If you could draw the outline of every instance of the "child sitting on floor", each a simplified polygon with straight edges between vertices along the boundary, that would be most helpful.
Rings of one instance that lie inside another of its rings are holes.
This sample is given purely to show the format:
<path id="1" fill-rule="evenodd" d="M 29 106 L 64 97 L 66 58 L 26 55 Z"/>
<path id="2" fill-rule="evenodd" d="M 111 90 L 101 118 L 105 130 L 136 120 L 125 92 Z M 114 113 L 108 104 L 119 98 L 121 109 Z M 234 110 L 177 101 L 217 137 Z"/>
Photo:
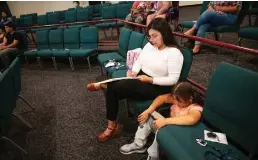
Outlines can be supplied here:
<path id="1" fill-rule="evenodd" d="M 163 127 L 167 125 L 193 125 L 197 123 L 200 119 L 203 108 L 199 105 L 195 103 L 196 98 L 193 89 L 190 83 L 185 82 L 181 82 L 173 87 L 172 93 L 168 94 L 162 95 L 156 98 L 150 106 L 149 108 L 139 115 L 138 120 L 140 124 L 135 135 L 134 143 L 124 145 L 120 149 L 121 154 L 144 153 L 146 150 L 145 145 L 147 141 L 147 138 L 151 131 L 155 131 L 156 135 L 157 135 L 158 130 Z M 148 148 L 148 160 L 158 160 L 159 155 L 158 150 L 158 146 L 155 135 L 154 143 Z M 166 103 L 172 103 L 170 115 L 172 117 L 165 118 L 157 112 L 155 110 L 160 106 Z M 154 117 L 155 119 L 151 118 Z"/>

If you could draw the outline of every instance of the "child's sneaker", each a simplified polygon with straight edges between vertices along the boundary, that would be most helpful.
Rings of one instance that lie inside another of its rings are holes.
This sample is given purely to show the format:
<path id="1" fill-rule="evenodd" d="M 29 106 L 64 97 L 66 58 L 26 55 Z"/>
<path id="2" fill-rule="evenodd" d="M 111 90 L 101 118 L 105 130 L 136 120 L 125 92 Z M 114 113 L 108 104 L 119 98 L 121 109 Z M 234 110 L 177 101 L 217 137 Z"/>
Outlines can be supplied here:
<path id="1" fill-rule="evenodd" d="M 146 152 L 146 148 L 145 147 L 141 147 L 137 145 L 137 144 L 133 142 L 134 143 L 124 145 L 118 150 L 123 154 L 128 155 L 134 153 L 142 153 Z"/>

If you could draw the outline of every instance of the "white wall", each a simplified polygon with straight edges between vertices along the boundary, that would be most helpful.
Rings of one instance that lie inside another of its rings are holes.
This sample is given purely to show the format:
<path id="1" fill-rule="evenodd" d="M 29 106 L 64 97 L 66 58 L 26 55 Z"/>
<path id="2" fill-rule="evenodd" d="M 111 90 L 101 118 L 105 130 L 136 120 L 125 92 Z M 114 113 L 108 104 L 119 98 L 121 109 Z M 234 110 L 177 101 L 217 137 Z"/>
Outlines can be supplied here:
<path id="1" fill-rule="evenodd" d="M 21 14 L 38 13 L 38 15 L 45 14 L 46 12 L 62 10 L 66 10 L 73 7 L 73 5 L 72 1 L 7 1 L 9 8 L 13 16 L 19 17 Z M 184 6 L 191 5 L 200 4 L 203 2 L 201 1 L 180 1 L 180 6 Z M 88 1 L 81 1 L 80 4 L 82 6 L 88 6 Z M 117 3 L 120 1 L 110 1 L 113 3 Z"/>
<path id="2" fill-rule="evenodd" d="M 7 1 L 9 8 L 13 16 L 19 17 L 21 14 L 38 13 L 38 15 L 45 14 L 46 12 L 62 10 L 66 10 L 73 7 L 73 5 L 72 1 Z M 81 7 L 82 6 L 87 6 L 88 4 L 88 2 L 87 1 L 84 1 L 80 2 Z"/>

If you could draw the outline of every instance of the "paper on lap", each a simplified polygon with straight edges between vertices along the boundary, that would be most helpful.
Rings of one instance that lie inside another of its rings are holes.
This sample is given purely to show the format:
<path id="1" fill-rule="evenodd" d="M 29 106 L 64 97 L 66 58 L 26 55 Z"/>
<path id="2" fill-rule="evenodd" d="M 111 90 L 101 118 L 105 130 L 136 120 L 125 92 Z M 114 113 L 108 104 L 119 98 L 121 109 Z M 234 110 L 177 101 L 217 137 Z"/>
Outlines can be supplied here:
<path id="1" fill-rule="evenodd" d="M 122 77 L 118 78 L 115 78 L 109 79 L 99 82 L 97 82 L 97 84 L 101 84 L 108 83 L 121 80 L 134 79 L 141 79 L 138 77 Z"/>

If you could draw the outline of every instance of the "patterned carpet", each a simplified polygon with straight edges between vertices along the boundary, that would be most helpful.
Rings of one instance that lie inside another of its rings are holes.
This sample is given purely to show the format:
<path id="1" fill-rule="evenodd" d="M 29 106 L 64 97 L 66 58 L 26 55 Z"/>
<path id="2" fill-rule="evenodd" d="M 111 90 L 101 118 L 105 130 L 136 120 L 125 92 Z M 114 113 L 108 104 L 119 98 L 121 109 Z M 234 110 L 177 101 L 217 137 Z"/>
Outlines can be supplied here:
<path id="1" fill-rule="evenodd" d="M 93 64 L 93 72 L 89 72 L 85 61 L 77 60 L 74 63 L 76 68 L 75 72 L 71 72 L 68 64 L 68 60 L 59 60 L 58 64 L 61 70 L 55 70 L 50 60 L 44 60 L 44 70 L 40 70 L 36 63 L 32 58 L 30 67 L 24 66 L 21 71 L 22 73 L 22 90 L 21 94 L 36 108 L 35 112 L 24 114 L 23 116 L 34 128 L 29 131 L 18 121 L 14 119 L 10 134 L 14 140 L 16 142 L 29 152 L 28 156 L 24 157 L 24 160 L 120 160 L 136 160 L 147 157 L 145 153 L 141 155 L 137 154 L 127 156 L 120 154 L 118 150 L 120 146 L 132 140 L 130 137 L 134 135 L 137 125 L 135 118 L 131 118 L 127 116 L 127 111 L 123 100 L 120 105 L 119 121 L 122 126 L 122 132 L 120 137 L 111 140 L 105 143 L 98 143 L 95 136 L 106 127 L 105 113 L 105 101 L 103 92 L 90 92 L 86 90 L 86 84 L 92 81 L 102 79 L 99 65 Z M 238 62 L 235 62 L 232 55 L 233 51 L 223 51 L 220 55 L 216 54 L 216 49 L 209 46 L 205 46 L 199 55 L 194 56 L 193 64 L 190 73 L 189 77 L 197 82 L 207 86 L 209 78 L 212 72 L 222 61 L 234 64 L 254 71 L 258 71 L 258 57 L 241 53 Z M 180 9 L 180 20 L 196 19 L 199 13 L 199 6 L 195 6 Z M 0 160 L 12 160 L 19 156 L 19 152 L 11 148 L 12 150 L 0 156 Z M 236 34 L 226 34 L 222 41 L 233 43 L 237 42 Z M 17 106 L 16 111 L 29 110 L 23 102 L 17 100 Z M 257 48 L 255 42 L 245 40 L 243 44 L 248 47 Z M 11 147 L 5 145 L 5 150 Z M 247 18 L 244 23 L 247 24 Z"/>

